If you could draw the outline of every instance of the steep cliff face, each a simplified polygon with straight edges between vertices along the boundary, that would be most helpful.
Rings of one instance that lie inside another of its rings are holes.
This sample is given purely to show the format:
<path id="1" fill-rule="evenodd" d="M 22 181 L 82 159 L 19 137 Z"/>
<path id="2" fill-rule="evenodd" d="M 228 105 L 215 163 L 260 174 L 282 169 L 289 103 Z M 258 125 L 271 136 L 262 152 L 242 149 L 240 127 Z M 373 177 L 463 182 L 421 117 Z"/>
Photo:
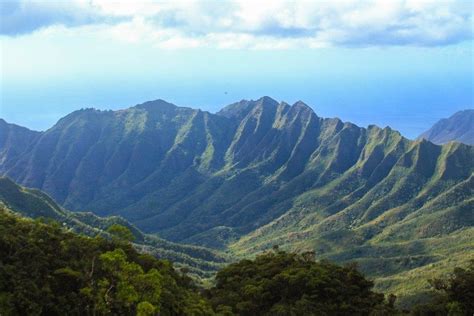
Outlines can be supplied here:
<path id="1" fill-rule="evenodd" d="M 68 115 L 47 131 L 40 133 L 1 123 L 0 128 L 9 132 L 0 134 L 0 172 L 27 186 L 43 189 L 63 205 L 74 210 L 90 210 L 101 215 L 122 215 L 147 232 L 155 232 L 171 240 L 220 246 L 251 232 L 252 248 L 259 239 L 272 243 L 285 235 L 286 230 L 313 236 L 340 230 L 357 229 L 363 240 L 382 234 L 386 239 L 389 234 L 384 227 L 405 220 L 455 187 L 468 181 L 474 169 L 473 147 L 460 144 L 438 146 L 426 141 L 411 142 L 389 128 L 381 129 L 372 125 L 366 129 L 335 119 L 324 119 L 317 116 L 310 107 L 301 102 L 291 105 L 265 97 L 255 101 L 241 101 L 226 107 L 216 114 L 176 106 L 161 100 L 149 102 L 121 111 L 80 110 Z M 263 241 L 261 249 L 270 245 Z M 468 202 L 473 193 L 466 193 Z"/>

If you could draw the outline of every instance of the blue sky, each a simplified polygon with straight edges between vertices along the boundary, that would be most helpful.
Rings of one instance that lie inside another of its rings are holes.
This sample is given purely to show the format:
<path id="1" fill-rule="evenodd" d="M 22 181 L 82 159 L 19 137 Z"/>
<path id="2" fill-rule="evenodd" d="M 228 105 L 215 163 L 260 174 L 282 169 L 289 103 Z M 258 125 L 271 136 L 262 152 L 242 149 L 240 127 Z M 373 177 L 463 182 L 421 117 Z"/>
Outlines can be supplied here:
<path id="1" fill-rule="evenodd" d="M 464 108 L 473 108 L 473 4 L 469 1 L 284 1 L 147 1 L 92 1 L 50 2 L 28 1 L 2 2 L 0 38 L 1 71 L 0 84 L 1 93 L 0 118 L 34 129 L 46 129 L 67 113 L 80 108 L 120 109 L 153 99 L 161 98 L 179 105 L 201 108 L 213 112 L 232 102 L 267 95 L 290 103 L 301 100 L 312 106 L 319 116 L 336 117 L 365 126 L 369 124 L 388 125 L 409 137 L 415 137 L 437 120 Z"/>

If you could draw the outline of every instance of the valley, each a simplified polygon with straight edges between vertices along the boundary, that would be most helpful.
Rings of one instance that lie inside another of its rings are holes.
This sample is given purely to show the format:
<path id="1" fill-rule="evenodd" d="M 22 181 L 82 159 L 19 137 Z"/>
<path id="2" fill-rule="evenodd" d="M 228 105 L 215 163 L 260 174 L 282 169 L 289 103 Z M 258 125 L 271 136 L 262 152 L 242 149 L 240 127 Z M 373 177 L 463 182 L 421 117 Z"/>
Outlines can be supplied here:
<path id="1" fill-rule="evenodd" d="M 425 140 L 411 141 L 392 129 L 373 126 L 362 128 L 342 120 L 320 118 L 302 101 L 292 105 L 264 97 L 254 101 L 243 100 L 225 107 L 215 114 L 195 109 L 175 106 L 162 100 L 152 101 L 119 111 L 78 110 L 65 117 L 45 132 L 35 132 L 0 120 L 0 173 L 25 186 L 42 190 L 56 200 L 58 205 L 45 195 L 40 195 L 54 211 L 45 217 L 76 222 L 77 232 L 107 226 L 101 221 L 121 221 L 140 235 L 142 249 L 192 268 L 197 276 L 207 278 L 225 262 L 251 257 L 277 246 L 284 250 L 300 252 L 311 251 L 319 258 L 326 258 L 339 263 L 357 262 L 364 273 L 376 280 L 376 288 L 396 292 L 402 304 L 410 304 L 425 291 L 427 285 L 408 275 L 412 273 L 435 275 L 458 265 L 466 265 L 474 254 L 473 230 L 474 218 L 474 147 L 454 142 L 440 146 Z M 28 216 L 28 209 L 12 206 Z M 103 220 L 96 216 L 112 216 Z"/>

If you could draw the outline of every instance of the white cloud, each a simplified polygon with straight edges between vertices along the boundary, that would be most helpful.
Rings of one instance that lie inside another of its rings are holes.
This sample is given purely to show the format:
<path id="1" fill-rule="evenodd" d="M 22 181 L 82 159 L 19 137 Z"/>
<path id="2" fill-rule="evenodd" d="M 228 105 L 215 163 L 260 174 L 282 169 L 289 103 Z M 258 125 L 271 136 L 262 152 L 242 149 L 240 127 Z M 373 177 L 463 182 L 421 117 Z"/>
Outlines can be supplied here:
<path id="1" fill-rule="evenodd" d="M 208 47 L 229 48 L 282 48 L 337 46 L 387 46 L 398 45 L 421 46 L 441 46 L 473 39 L 473 2 L 460 0 L 440 1 L 380 0 L 352 1 L 278 0 L 260 1 L 238 0 L 227 1 L 193 0 L 156 1 L 74 0 L 66 6 L 57 1 L 46 5 L 37 1 L 23 0 L 2 13 L 9 21 L 8 25 L 2 25 L 2 34 L 16 35 L 59 24 L 71 28 L 84 29 L 84 25 L 100 25 L 100 30 L 104 35 L 120 40 L 134 42 L 145 42 L 164 48 Z M 30 23 L 26 29 L 23 21 L 26 17 Z"/>

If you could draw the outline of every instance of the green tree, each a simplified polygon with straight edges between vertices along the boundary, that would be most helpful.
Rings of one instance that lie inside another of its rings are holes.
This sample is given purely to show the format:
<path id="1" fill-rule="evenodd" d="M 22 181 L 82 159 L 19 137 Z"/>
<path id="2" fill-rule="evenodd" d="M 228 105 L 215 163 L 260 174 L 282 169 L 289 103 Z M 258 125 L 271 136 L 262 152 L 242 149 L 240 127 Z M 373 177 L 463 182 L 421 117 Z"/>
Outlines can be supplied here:
<path id="1" fill-rule="evenodd" d="M 466 269 L 460 268 L 455 268 L 451 276 L 445 279 L 435 279 L 430 281 L 433 288 L 439 292 L 442 298 L 441 299 L 444 303 L 445 307 L 449 314 L 455 315 L 457 314 L 474 315 L 474 260 L 471 260 L 469 265 Z"/>
<path id="2" fill-rule="evenodd" d="M 232 264 L 218 272 L 216 278 L 216 285 L 207 292 L 209 299 L 216 310 L 221 311 L 227 315 L 231 312 L 240 315 L 367 315 L 376 310 L 381 310 L 380 306 L 387 306 L 382 295 L 372 291 L 373 283 L 365 278 L 353 264 L 343 267 L 325 261 L 317 262 L 313 260 L 313 254 L 307 253 L 300 255 L 276 250 L 260 255 L 254 260 L 245 260 Z"/>
<path id="3" fill-rule="evenodd" d="M 207 300 L 202 297 L 190 278 L 176 271 L 170 262 L 157 259 L 149 255 L 139 253 L 128 243 L 111 241 L 100 237 L 90 238 L 66 231 L 59 225 L 24 219 L 0 208 L 0 315 L 103 315 L 107 314 L 124 315 L 146 314 L 175 315 L 212 315 L 212 310 Z"/>
<path id="4" fill-rule="evenodd" d="M 156 307 L 146 301 L 142 302 L 140 302 L 137 307 L 137 316 L 148 316 L 155 315 L 156 311 Z"/>
<path id="5" fill-rule="evenodd" d="M 100 255 L 100 260 L 104 274 L 103 278 L 98 283 L 97 297 L 97 302 L 100 312 L 107 313 L 130 313 L 134 311 L 141 302 L 145 302 L 157 310 L 160 304 L 161 284 L 161 275 L 156 269 L 152 269 L 145 273 L 141 267 L 136 263 L 127 261 L 127 257 L 125 253 L 122 249 L 115 249 L 114 251 L 110 251 Z"/>
<path id="6" fill-rule="evenodd" d="M 112 224 L 106 231 L 114 237 L 120 240 L 125 241 L 131 242 L 135 240 L 135 237 L 129 228 L 119 224 Z"/>
<path id="7" fill-rule="evenodd" d="M 430 302 L 417 305 L 412 308 L 411 315 L 428 316 L 434 315 L 471 316 L 474 314 L 474 260 L 471 260 L 467 268 L 455 268 L 450 276 L 443 278 L 428 280 L 435 292 L 433 294 L 433 298 Z"/>

